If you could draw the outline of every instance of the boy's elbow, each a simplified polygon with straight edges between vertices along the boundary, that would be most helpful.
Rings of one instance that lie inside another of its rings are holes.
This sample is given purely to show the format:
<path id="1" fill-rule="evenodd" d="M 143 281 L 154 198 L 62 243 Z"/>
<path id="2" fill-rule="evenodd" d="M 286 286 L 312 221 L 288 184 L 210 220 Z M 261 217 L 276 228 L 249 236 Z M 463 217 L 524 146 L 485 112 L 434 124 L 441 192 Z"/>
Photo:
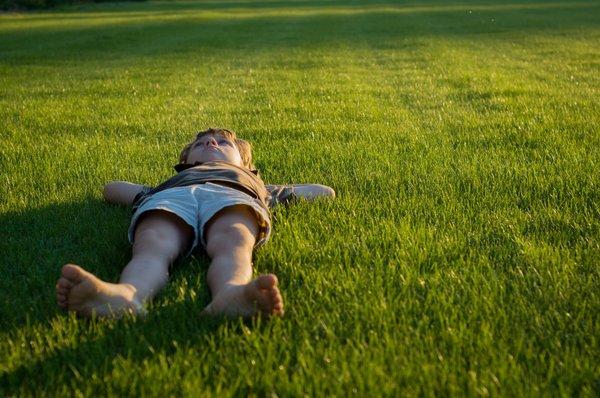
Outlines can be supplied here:
<path id="1" fill-rule="evenodd" d="M 108 183 L 104 185 L 103 190 L 103 196 L 106 201 L 110 201 L 110 197 L 111 187 L 110 187 L 112 183 Z"/>
<path id="2" fill-rule="evenodd" d="M 103 196 L 105 200 L 111 203 L 114 203 L 116 199 L 115 198 L 115 194 L 116 184 L 114 181 L 104 185 L 103 192 Z"/>

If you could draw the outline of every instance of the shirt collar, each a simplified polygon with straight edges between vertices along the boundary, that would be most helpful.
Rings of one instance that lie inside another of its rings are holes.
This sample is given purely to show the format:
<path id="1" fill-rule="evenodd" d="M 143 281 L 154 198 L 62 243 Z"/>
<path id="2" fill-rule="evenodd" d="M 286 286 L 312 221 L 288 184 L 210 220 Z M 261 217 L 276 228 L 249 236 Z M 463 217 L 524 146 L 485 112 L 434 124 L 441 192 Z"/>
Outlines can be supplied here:
<path id="1" fill-rule="evenodd" d="M 175 165 L 174 168 L 178 173 L 191 168 L 204 164 L 204 163 L 196 161 L 194 164 L 182 163 Z M 227 162 L 217 161 L 213 161 L 211 162 L 204 162 L 207 163 L 221 163 L 234 164 Z M 249 169 L 249 171 L 256 175 L 258 175 L 258 170 L 254 169 Z"/>

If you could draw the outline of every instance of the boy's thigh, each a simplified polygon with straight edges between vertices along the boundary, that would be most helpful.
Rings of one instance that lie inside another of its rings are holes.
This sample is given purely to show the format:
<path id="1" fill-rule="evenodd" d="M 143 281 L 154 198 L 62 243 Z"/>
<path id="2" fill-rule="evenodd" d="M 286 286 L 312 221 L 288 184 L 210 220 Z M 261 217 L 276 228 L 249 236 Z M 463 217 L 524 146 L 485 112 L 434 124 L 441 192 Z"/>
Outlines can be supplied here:
<path id="1" fill-rule="evenodd" d="M 232 245 L 248 242 L 247 236 L 249 230 L 253 243 L 251 247 L 261 246 L 267 240 L 270 233 L 271 223 L 268 211 L 262 206 L 258 200 L 247 194 L 231 187 L 206 182 L 195 191 L 200 208 L 198 230 L 201 236 L 201 244 L 206 248 L 209 255 L 208 240 L 216 241 L 216 235 L 223 235 L 222 246 L 227 246 L 228 242 Z"/>
<path id="2" fill-rule="evenodd" d="M 172 212 L 160 209 L 153 209 L 145 212 L 141 214 L 137 221 L 134 234 L 136 238 L 145 231 L 149 230 L 164 231 L 164 235 L 172 236 L 178 240 L 187 240 L 193 237 L 194 231 L 192 227 L 182 218 L 176 214 Z"/>
<path id="3" fill-rule="evenodd" d="M 193 228 L 179 216 L 171 212 L 158 209 L 143 212 L 139 217 L 136 223 L 133 242 L 134 252 L 141 249 L 148 250 L 146 249 L 170 252 L 174 255 L 181 253 L 193 243 L 195 233 Z"/>
<path id="4" fill-rule="evenodd" d="M 193 193 L 193 187 L 177 187 L 158 192 L 147 199 L 140 205 L 132 217 L 128 233 L 129 241 L 135 246 L 139 239 L 140 232 L 144 233 L 146 240 L 156 240 L 170 243 L 174 240 L 179 241 L 183 240 L 188 250 L 187 254 L 191 253 L 198 241 L 197 225 L 198 213 L 198 205 Z"/>
<path id="5" fill-rule="evenodd" d="M 203 230 L 203 241 L 205 242 L 207 254 L 212 255 L 215 251 L 228 249 L 232 247 L 247 246 L 251 249 L 253 248 L 259 233 L 260 228 L 256 213 L 249 205 L 238 204 L 226 207 L 220 210 L 205 223 Z"/>

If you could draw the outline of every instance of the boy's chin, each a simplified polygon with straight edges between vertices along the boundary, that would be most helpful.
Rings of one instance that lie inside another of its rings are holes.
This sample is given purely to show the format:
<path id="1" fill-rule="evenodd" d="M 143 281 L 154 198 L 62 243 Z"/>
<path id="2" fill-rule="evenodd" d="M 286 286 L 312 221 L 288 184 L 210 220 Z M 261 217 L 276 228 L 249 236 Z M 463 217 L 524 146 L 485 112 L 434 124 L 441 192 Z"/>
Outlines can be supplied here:
<path id="1" fill-rule="evenodd" d="M 220 161 L 229 162 L 231 161 L 226 158 L 221 156 L 209 156 L 205 161 L 205 162 L 216 161 Z"/>
<path id="2" fill-rule="evenodd" d="M 210 156 L 206 157 L 199 161 L 202 163 L 214 161 L 219 161 L 226 162 L 234 164 L 239 164 L 240 162 L 230 159 L 226 157 L 220 156 Z"/>
<path id="3" fill-rule="evenodd" d="M 204 163 L 214 161 L 220 161 L 224 160 L 222 157 L 218 156 L 202 156 L 204 157 L 194 159 L 194 160 L 189 163 Z"/>

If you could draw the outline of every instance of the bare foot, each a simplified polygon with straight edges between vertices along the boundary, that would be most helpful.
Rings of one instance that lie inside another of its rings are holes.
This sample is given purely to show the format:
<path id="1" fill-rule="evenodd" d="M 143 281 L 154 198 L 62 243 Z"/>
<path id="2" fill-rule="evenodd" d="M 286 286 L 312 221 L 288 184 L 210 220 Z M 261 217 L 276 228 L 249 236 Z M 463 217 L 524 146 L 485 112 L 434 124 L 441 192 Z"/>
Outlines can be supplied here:
<path id="1" fill-rule="evenodd" d="M 272 274 L 265 274 L 259 276 L 247 284 L 225 288 L 216 295 L 211 302 L 204 310 L 202 314 L 212 315 L 241 316 L 247 318 L 260 314 L 264 316 L 282 316 L 284 312 L 283 307 L 283 301 L 278 286 L 278 281 L 276 276 Z"/>
<path id="2" fill-rule="evenodd" d="M 68 264 L 62 267 L 61 276 L 56 284 L 57 304 L 63 309 L 76 312 L 79 316 L 90 317 L 94 315 L 102 317 L 119 317 L 126 313 L 143 313 L 143 308 L 134 298 L 136 289 L 130 284 L 114 284 L 105 282 L 76 265 Z"/>

